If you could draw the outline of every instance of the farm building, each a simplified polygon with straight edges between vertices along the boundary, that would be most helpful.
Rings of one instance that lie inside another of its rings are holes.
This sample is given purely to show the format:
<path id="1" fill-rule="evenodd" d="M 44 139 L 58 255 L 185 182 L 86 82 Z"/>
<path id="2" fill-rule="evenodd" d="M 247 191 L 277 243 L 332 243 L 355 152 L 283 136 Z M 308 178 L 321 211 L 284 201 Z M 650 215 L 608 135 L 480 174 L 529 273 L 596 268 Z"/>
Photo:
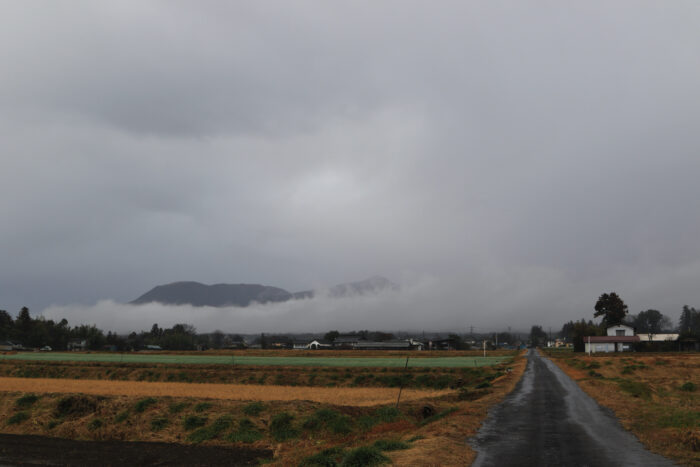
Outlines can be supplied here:
<path id="1" fill-rule="evenodd" d="M 223 348 L 226 349 L 236 350 L 237 349 L 244 349 L 248 348 L 248 344 L 245 340 L 241 339 L 242 340 L 233 340 L 226 344 Z"/>
<path id="2" fill-rule="evenodd" d="M 547 343 L 547 347 L 552 348 L 563 348 L 572 347 L 572 343 L 567 343 L 565 339 L 559 338 L 554 339 L 556 340 L 548 340 Z"/>
<path id="3" fill-rule="evenodd" d="M 611 326 L 607 328 L 606 332 L 607 336 L 634 336 L 635 332 L 634 328 L 627 325 L 621 324 L 619 325 Z"/>
<path id="4" fill-rule="evenodd" d="M 340 335 L 334 339 L 333 343 L 333 347 L 337 349 L 351 349 L 355 348 L 358 343 L 362 340 L 360 335 Z"/>
<path id="5" fill-rule="evenodd" d="M 455 350 L 457 347 L 457 342 L 451 338 L 445 339 L 438 339 L 432 340 L 428 342 L 428 350 Z"/>
<path id="6" fill-rule="evenodd" d="M 633 344 L 640 342 L 639 337 L 635 335 L 633 327 L 623 324 L 607 327 L 606 336 L 584 336 L 585 352 L 589 353 L 600 352 L 612 352 L 629 351 L 633 350 Z"/>
<path id="7" fill-rule="evenodd" d="M 633 344 L 640 342 L 639 336 L 588 336 L 584 338 L 585 348 L 585 352 L 589 353 L 602 352 L 612 352 L 633 351 Z"/>
<path id="8" fill-rule="evenodd" d="M 679 334 L 675 333 L 659 333 L 655 334 L 645 333 L 636 334 L 633 327 L 626 325 L 609 326 L 606 331 L 607 336 L 584 336 L 585 352 L 589 353 L 598 352 L 613 352 L 639 350 L 651 351 L 678 350 L 683 348 L 679 339 Z"/>
<path id="9" fill-rule="evenodd" d="M 666 342 L 677 341 L 679 337 L 679 333 L 669 333 L 649 334 L 643 333 L 645 334 L 637 334 L 641 342 Z"/>
<path id="10" fill-rule="evenodd" d="M 67 346 L 67 350 L 72 351 L 82 351 L 87 350 L 88 347 L 87 340 L 83 339 L 72 339 L 68 342 Z"/>
<path id="11" fill-rule="evenodd" d="M 304 340 L 293 340 L 292 344 L 292 348 L 295 350 L 304 350 L 308 349 L 308 345 L 309 345 L 308 341 Z"/>
<path id="12" fill-rule="evenodd" d="M 640 339 L 640 344 L 637 350 L 648 351 L 679 351 L 683 348 L 679 339 L 680 335 L 677 333 L 661 333 L 655 334 L 645 333 L 637 334 Z"/>
<path id="13" fill-rule="evenodd" d="M 14 349 L 14 345 L 11 342 L 7 341 L 0 341 L 0 351 L 11 351 Z"/>
<path id="14" fill-rule="evenodd" d="M 355 345 L 355 350 L 423 350 L 423 344 L 417 341 L 410 339 L 406 340 L 396 340 L 380 342 L 360 341 Z"/>
<path id="15" fill-rule="evenodd" d="M 305 348 L 311 350 L 329 349 L 332 348 L 332 344 L 330 342 L 323 340 L 314 340 L 308 343 L 307 343 Z"/>

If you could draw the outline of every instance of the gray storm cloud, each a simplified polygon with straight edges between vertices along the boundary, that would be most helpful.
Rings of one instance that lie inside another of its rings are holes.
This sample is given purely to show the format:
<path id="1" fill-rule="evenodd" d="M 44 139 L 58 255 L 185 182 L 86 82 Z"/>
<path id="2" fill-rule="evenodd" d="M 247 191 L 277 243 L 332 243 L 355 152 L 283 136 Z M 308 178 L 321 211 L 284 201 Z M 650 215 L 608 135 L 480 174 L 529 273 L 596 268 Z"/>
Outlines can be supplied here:
<path id="1" fill-rule="evenodd" d="M 349 308 L 357 305 L 369 322 L 349 328 L 393 328 L 390 321 L 409 315 L 412 327 L 554 325 L 591 315 L 598 294 L 615 289 L 634 312 L 653 307 L 675 318 L 683 305 L 700 306 L 700 197 L 696 196 L 700 168 L 700 5 L 693 1 L 663 2 L 559 2 L 353 2 L 352 6 L 326 2 L 73 2 L 69 4 L 5 2 L 0 24 L 0 308 L 14 312 L 25 305 L 50 317 L 62 313 L 125 330 L 128 315 L 166 324 L 169 307 L 130 308 L 122 305 L 156 285 L 187 279 L 207 283 L 260 283 L 297 291 L 382 274 L 414 291 L 389 298 L 288 304 L 228 311 L 254 330 L 315 325 L 319 316 L 342 327 Z M 217 310 L 172 311 L 191 315 L 196 327 L 201 314 L 217 319 Z M 413 287 L 419 277 L 431 277 L 431 287 Z"/>

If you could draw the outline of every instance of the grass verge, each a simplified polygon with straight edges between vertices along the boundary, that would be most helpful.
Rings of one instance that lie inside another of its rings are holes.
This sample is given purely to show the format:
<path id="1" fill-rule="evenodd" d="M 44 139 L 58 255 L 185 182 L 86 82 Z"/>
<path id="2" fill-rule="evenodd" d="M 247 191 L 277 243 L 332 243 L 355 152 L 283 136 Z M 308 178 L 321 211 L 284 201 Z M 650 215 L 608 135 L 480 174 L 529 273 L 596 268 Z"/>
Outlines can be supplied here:
<path id="1" fill-rule="evenodd" d="M 614 355 L 600 355 L 588 356 L 580 354 L 563 358 L 551 358 L 554 362 L 580 385 L 582 389 L 602 405 L 612 410 L 625 428 L 634 433 L 647 448 L 684 465 L 700 465 L 700 395 L 694 391 L 700 381 L 700 354 L 662 353 L 623 353 Z M 586 368 L 597 367 L 599 376 L 592 378 L 587 374 Z"/>

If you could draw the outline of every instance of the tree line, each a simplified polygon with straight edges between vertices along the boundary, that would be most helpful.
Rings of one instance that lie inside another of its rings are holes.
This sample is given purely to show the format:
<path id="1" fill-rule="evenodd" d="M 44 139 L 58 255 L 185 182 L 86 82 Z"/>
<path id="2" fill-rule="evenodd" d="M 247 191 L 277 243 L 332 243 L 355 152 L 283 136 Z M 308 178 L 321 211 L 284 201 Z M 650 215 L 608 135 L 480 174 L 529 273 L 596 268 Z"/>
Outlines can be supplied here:
<path id="1" fill-rule="evenodd" d="M 56 322 L 43 316 L 32 317 L 28 308 L 23 306 L 15 319 L 5 310 L 0 310 L 0 341 L 9 341 L 27 348 L 37 348 L 48 346 L 56 350 L 66 350 L 70 341 L 85 341 L 86 348 L 92 350 L 101 350 L 108 348 L 119 351 L 144 348 L 149 345 L 161 347 L 166 350 L 193 350 L 199 347 L 210 347 L 221 348 L 229 337 L 219 331 L 209 334 L 197 334 L 196 329 L 188 324 L 176 324 L 171 328 L 161 328 L 155 323 L 149 331 L 133 332 L 126 336 L 121 336 L 111 332 L 105 333 L 94 325 L 83 324 L 71 327 L 66 319 Z"/>
<path id="2" fill-rule="evenodd" d="M 97 349 L 105 344 L 106 337 L 101 330 L 92 325 L 82 325 L 74 327 L 70 327 L 67 320 L 63 319 L 58 323 L 53 320 L 47 320 L 42 317 L 32 319 L 28 307 L 22 307 L 15 320 L 6 310 L 0 310 L 0 340 L 20 343 L 26 347 L 37 347 L 48 346 L 65 349 L 71 339 L 79 339 L 88 341 Z"/>

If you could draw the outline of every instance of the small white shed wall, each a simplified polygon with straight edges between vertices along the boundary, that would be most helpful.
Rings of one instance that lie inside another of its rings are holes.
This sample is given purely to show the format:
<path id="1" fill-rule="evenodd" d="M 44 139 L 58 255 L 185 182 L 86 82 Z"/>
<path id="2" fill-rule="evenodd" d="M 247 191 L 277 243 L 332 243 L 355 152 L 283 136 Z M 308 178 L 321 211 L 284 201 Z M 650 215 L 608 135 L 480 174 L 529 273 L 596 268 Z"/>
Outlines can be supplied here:
<path id="1" fill-rule="evenodd" d="M 617 352 L 625 351 L 629 351 L 631 348 L 629 344 L 619 343 L 599 343 L 593 342 L 591 343 L 585 342 L 585 353 L 600 353 L 615 352 L 615 347 L 617 344 Z"/>
<path id="2" fill-rule="evenodd" d="M 607 328 L 607 335 L 610 336 L 616 336 L 618 330 L 624 330 L 624 335 L 627 336 L 634 336 L 634 330 L 632 327 L 624 325 L 619 325 L 615 326 L 612 326 Z"/>

